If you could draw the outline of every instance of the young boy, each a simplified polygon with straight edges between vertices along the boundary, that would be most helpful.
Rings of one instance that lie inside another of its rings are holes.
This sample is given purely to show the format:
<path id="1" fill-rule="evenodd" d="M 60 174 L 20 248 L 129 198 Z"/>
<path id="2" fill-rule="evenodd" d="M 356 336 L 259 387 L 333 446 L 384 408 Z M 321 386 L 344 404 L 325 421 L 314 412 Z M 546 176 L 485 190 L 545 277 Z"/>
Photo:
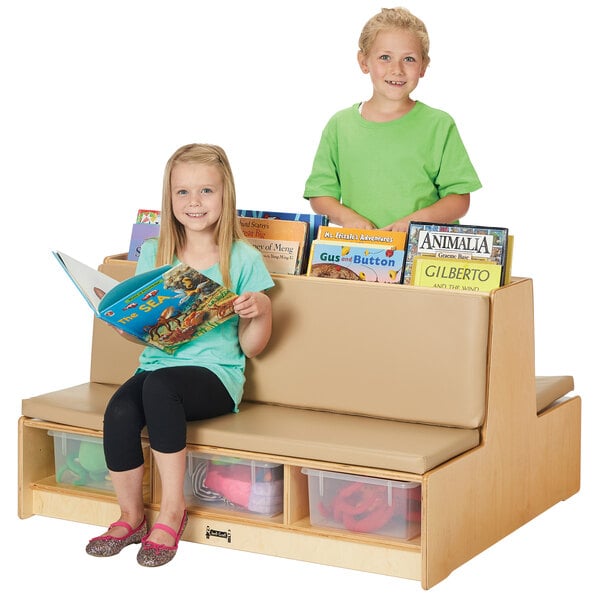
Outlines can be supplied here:
<path id="1" fill-rule="evenodd" d="M 328 216 L 331 222 L 346 227 L 406 231 L 409 221 L 454 222 L 466 214 L 470 201 L 470 193 L 480 188 L 481 184 L 473 167 L 451 116 L 410 98 L 420 79 L 424 76 L 429 63 L 429 37 L 424 23 L 404 8 L 383 9 L 366 23 L 359 39 L 358 63 L 363 73 L 371 75 L 373 94 L 368 101 L 356 104 L 335 114 L 325 127 L 304 192 L 314 211 Z"/>

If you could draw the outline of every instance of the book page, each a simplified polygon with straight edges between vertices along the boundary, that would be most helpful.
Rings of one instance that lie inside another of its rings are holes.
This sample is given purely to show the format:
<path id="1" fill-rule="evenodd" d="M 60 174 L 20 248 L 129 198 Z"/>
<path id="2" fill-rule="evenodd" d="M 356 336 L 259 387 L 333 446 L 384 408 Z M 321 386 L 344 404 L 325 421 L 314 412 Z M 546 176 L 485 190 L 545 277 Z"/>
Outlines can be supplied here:
<path id="1" fill-rule="evenodd" d="M 53 251 L 53 254 L 94 312 L 98 315 L 98 308 L 100 301 L 106 293 L 118 284 L 116 280 L 85 264 L 59 251 Z"/>

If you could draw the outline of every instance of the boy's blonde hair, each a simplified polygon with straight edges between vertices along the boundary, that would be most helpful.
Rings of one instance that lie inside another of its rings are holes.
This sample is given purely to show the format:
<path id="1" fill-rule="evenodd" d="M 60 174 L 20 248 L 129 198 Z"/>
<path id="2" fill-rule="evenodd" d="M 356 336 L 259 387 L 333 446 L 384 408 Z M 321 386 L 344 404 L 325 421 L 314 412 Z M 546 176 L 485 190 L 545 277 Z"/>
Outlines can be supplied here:
<path id="1" fill-rule="evenodd" d="M 426 66 L 430 63 L 429 50 L 430 45 L 429 36 L 425 24 L 418 18 L 405 8 L 399 7 L 393 8 L 382 8 L 380 12 L 367 21 L 359 37 L 359 51 L 366 57 L 370 52 L 377 34 L 383 30 L 396 29 L 402 29 L 407 30 L 415 34 L 420 41 L 421 47 L 422 58 Z"/>
<path id="2" fill-rule="evenodd" d="M 156 261 L 156 267 L 171 263 L 177 255 L 181 253 L 186 244 L 186 234 L 183 225 L 174 217 L 172 205 L 171 180 L 171 175 L 173 168 L 176 164 L 188 162 L 214 166 L 218 168 L 221 173 L 223 181 L 223 197 L 221 214 L 216 224 L 215 233 L 216 242 L 219 248 L 219 265 L 225 287 L 229 287 L 231 283 L 229 270 L 232 245 L 235 240 L 244 239 L 237 215 L 235 184 L 229 161 L 225 152 L 222 148 L 216 145 L 204 144 L 189 144 L 179 148 L 169 159 L 164 170 L 161 216 L 161 223 Z"/>

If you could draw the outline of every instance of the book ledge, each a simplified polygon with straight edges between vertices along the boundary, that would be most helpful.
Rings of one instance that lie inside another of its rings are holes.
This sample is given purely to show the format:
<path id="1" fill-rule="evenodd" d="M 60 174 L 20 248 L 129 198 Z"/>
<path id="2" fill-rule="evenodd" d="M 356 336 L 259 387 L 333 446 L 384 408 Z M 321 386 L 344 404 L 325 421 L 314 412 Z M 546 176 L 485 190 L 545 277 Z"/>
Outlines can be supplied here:
<path id="1" fill-rule="evenodd" d="M 555 504 L 579 491 L 581 403 L 571 376 L 534 376 L 533 281 L 521 277 L 487 294 L 275 274 L 276 287 L 272 290 L 274 331 L 266 352 L 248 362 L 246 390 L 239 414 L 188 425 L 188 470 L 186 483 L 190 520 L 183 539 L 205 544 L 246 550 L 412 579 L 427 589 L 445 579 L 453 570 Z M 114 334 L 104 322 L 94 320 L 90 382 L 23 400 L 19 425 L 19 517 L 40 515 L 105 526 L 118 516 L 118 504 L 95 450 L 101 438 L 103 408 L 118 385 L 135 369 L 139 347 Z M 148 516 L 157 511 L 162 490 L 149 451 L 145 471 Z M 99 269 L 119 281 L 133 274 L 135 264 L 119 256 L 107 257 Z"/>

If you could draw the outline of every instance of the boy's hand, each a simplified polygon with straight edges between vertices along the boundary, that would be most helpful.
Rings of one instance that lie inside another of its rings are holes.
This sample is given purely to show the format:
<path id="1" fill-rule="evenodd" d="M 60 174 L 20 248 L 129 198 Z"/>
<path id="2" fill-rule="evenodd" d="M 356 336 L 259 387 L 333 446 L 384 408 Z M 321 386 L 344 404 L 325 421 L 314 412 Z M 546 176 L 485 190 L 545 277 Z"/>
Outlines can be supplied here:
<path id="1" fill-rule="evenodd" d="M 401 220 L 394 222 L 389 225 L 382 228 L 382 230 L 387 231 L 407 232 L 408 226 L 408 221 L 404 220 Z"/>
<path id="2" fill-rule="evenodd" d="M 375 225 L 370 221 L 357 213 L 352 214 L 344 215 L 344 219 L 340 224 L 342 227 L 371 230 L 376 229 Z"/>

